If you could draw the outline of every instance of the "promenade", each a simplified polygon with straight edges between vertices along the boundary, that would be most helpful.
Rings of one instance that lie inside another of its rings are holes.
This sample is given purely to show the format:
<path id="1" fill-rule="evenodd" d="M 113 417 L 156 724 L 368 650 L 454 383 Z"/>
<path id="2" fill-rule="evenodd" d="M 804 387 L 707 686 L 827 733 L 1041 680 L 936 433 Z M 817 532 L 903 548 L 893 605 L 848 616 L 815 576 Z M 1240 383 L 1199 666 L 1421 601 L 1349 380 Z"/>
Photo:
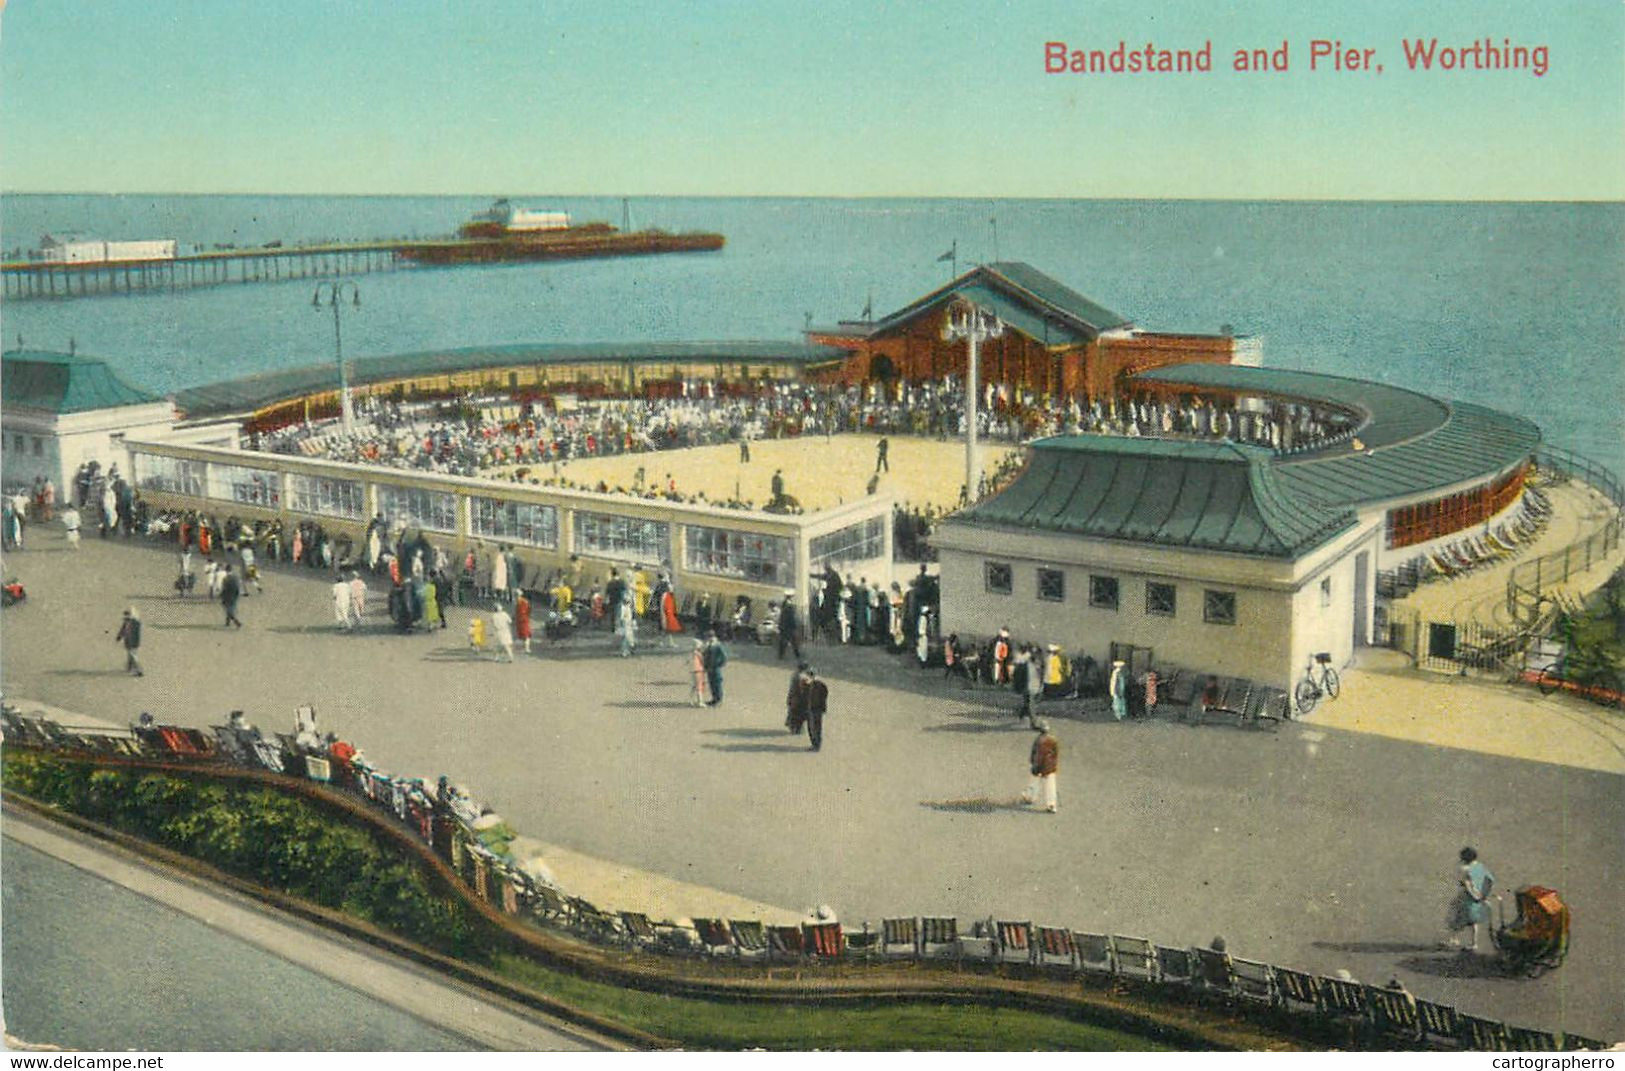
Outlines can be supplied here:
<path id="1" fill-rule="evenodd" d="M 616 658 L 606 636 L 586 636 L 508 665 L 471 657 L 463 641 L 468 612 L 452 609 L 447 631 L 399 637 L 388 628 L 377 589 L 365 630 L 345 635 L 334 628 L 327 582 L 315 571 L 267 571 L 266 592 L 243 601 L 243 630 L 224 630 L 218 604 L 171 595 L 175 557 L 150 545 L 89 540 L 75 553 L 53 527 L 36 527 L 5 566 L 29 585 L 28 604 L 5 610 L 4 690 L 122 725 L 146 709 L 162 720 L 208 726 L 239 707 L 260 727 L 286 730 L 301 702 L 386 770 L 432 779 L 443 771 L 557 854 L 548 860 L 563 885 L 621 908 L 616 896 L 574 883 L 618 872 L 624 889 L 656 890 L 660 915 L 740 914 L 739 901 L 793 914 L 826 902 L 850 925 L 895 914 L 996 915 L 1203 945 L 1220 933 L 1238 955 L 1380 982 L 1397 975 L 1416 993 L 1519 1024 L 1625 1038 L 1625 922 L 1617 911 L 1625 801 L 1618 760 L 1577 730 L 1567 751 L 1524 758 L 1518 745 L 1480 746 L 1472 717 L 1541 718 L 1557 734 L 1584 703 L 1457 680 L 1448 710 L 1415 700 L 1403 689 L 1433 687 L 1365 652 L 1338 702 L 1275 733 L 1163 721 L 1123 724 L 1058 703 L 1047 712 L 1061 741 L 1060 814 L 1032 813 L 1018 805 L 1032 735 L 1019 725 L 1009 693 L 963 690 L 877 650 L 814 648 L 809 655 L 830 682 L 832 704 L 821 754 L 782 730 L 786 667 L 764 649 L 734 647 L 721 707 L 691 708 L 683 649 Z M 1490 960 L 1437 950 L 1458 848 L 1475 844 L 1506 892 L 1533 881 L 1558 887 L 1576 912 L 1568 964 L 1539 979 L 1506 979 Z M 143 612 L 145 678 L 127 677 L 113 633 L 124 605 Z M 1413 727 L 1340 729 L 1337 714 L 1402 706 Z"/>

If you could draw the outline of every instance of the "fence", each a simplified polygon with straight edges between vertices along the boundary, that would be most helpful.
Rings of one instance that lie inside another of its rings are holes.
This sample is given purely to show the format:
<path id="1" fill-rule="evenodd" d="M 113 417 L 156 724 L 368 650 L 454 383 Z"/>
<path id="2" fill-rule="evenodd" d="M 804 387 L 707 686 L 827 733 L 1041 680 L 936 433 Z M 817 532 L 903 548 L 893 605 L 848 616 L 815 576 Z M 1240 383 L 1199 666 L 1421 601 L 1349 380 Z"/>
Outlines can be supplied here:
<path id="1" fill-rule="evenodd" d="M 864 922 L 859 933 L 830 920 L 792 926 L 716 918 L 658 922 L 640 913 L 610 911 L 537 880 L 481 840 L 479 833 L 448 804 L 444 777 L 439 790 L 371 768 L 355 754 L 302 749 L 289 737 L 218 725 L 210 734 L 181 726 L 149 725 L 127 731 L 65 726 L 7 705 L 0 723 L 7 745 L 55 751 L 86 761 L 127 766 L 188 764 L 244 767 L 288 781 L 317 782 L 348 797 L 426 846 L 459 876 L 462 896 L 496 911 L 634 953 L 698 956 L 736 965 L 932 963 L 1034 972 L 1072 979 L 1150 988 L 1161 999 L 1216 1001 L 1233 1010 L 1255 1009 L 1283 1016 L 1282 1027 L 1379 1047 L 1420 1047 L 1504 1051 L 1570 1051 L 1608 1048 L 1607 1042 L 1575 1034 L 1512 1026 L 1392 989 L 1286 968 L 1208 948 L 1160 945 L 1145 938 L 992 918 L 975 922 L 962 934 L 957 917 L 908 916 L 885 919 L 877 931 Z"/>
<path id="2" fill-rule="evenodd" d="M 1580 455 L 1556 447 L 1542 446 L 1536 452 L 1536 464 L 1540 471 L 1559 481 L 1578 479 L 1600 492 L 1614 507 L 1599 529 L 1559 550 L 1514 567 L 1509 574 L 1507 585 L 1507 608 L 1510 619 L 1526 627 L 1534 626 L 1542 612 L 1542 597 L 1547 588 L 1568 582 L 1574 574 L 1589 571 L 1595 563 L 1605 560 L 1620 545 L 1622 526 L 1625 521 L 1625 486 L 1605 467 Z"/>

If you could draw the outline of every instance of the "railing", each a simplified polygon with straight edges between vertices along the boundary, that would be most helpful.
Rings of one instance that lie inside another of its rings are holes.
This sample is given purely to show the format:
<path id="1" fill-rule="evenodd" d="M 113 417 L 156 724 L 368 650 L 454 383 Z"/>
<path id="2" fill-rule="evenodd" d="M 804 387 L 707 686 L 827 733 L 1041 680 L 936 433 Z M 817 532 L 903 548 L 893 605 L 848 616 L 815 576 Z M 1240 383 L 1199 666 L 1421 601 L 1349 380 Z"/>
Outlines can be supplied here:
<path id="1" fill-rule="evenodd" d="M 1542 596 L 1548 587 L 1568 582 L 1574 574 L 1587 571 L 1597 562 L 1605 559 L 1620 545 L 1622 528 L 1625 523 L 1625 488 L 1614 474 L 1602 465 L 1571 451 L 1543 445 L 1536 452 L 1536 467 L 1564 479 L 1578 479 L 1600 492 L 1614 507 L 1605 523 L 1595 531 L 1559 550 L 1514 567 L 1509 574 L 1507 584 L 1507 608 L 1510 619 L 1525 627 L 1533 626 L 1542 613 Z"/>
<path id="2" fill-rule="evenodd" d="M 436 789 L 349 761 L 300 750 L 282 738 L 217 726 L 213 738 L 200 730 L 158 725 L 130 731 L 65 726 L 8 706 L 3 721 L 5 742 L 12 746 L 63 753 L 67 759 L 136 768 L 219 767 L 223 775 L 283 781 L 309 794 L 337 791 L 361 817 L 393 826 L 445 864 L 460 883 L 458 894 L 485 913 L 568 930 L 577 937 L 639 953 L 697 955 L 742 966 L 789 962 L 803 965 L 947 962 L 958 966 L 1034 972 L 1079 980 L 1148 988 L 1163 1000 L 1217 1001 L 1232 1012 L 1252 1008 L 1277 1017 L 1276 1026 L 1315 1037 L 1342 1036 L 1357 1045 L 1508 1051 L 1570 1051 L 1608 1048 L 1607 1042 L 1575 1034 L 1520 1027 L 1476 1016 L 1396 990 L 1235 957 L 1222 950 L 1160 945 L 1143 938 L 988 918 L 962 934 L 955 918 L 918 916 L 886 919 L 877 931 L 865 921 L 860 932 L 830 920 L 785 927 L 754 920 L 696 919 L 683 922 L 653 921 L 643 914 L 604 909 L 538 881 L 483 845 L 473 830 L 456 817 Z"/>

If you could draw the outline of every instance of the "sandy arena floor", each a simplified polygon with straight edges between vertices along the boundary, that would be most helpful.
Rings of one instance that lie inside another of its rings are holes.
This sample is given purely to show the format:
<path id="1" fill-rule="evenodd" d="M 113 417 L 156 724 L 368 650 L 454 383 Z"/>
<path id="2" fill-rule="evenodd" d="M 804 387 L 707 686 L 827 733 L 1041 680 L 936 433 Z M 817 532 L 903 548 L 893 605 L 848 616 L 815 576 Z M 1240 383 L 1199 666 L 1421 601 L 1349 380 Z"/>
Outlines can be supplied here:
<path id="1" fill-rule="evenodd" d="M 568 462 L 560 467 L 561 476 L 587 486 L 602 480 L 614 487 L 633 488 L 637 470 L 643 468 L 646 484 L 665 485 L 669 476 L 684 495 L 702 491 L 709 500 L 725 500 L 737 497 L 762 505 L 769 500 L 773 471 L 783 469 L 786 491 L 810 511 L 829 508 L 866 494 L 867 483 L 875 471 L 878 436 L 846 434 L 825 439 L 817 436 L 751 442 L 751 462 L 741 463 L 737 444 L 729 444 L 658 453 L 641 453 Z M 889 471 L 881 473 L 879 492 L 894 494 L 901 504 L 950 508 L 956 504 L 964 478 L 964 440 L 939 441 L 899 436 L 889 439 Z M 984 444 L 981 450 L 983 472 L 991 473 L 1016 448 L 1005 444 Z"/>

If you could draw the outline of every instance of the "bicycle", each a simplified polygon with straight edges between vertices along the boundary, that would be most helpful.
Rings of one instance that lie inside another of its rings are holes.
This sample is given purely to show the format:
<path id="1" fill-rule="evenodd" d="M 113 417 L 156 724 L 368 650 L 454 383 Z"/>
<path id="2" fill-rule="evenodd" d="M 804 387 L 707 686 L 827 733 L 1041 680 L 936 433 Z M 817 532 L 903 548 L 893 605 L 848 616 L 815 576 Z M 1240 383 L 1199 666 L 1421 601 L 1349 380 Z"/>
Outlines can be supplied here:
<path id="1" fill-rule="evenodd" d="M 1331 654 L 1318 652 L 1306 668 L 1304 678 L 1297 683 L 1294 692 L 1294 699 L 1300 715 L 1308 715 L 1315 707 L 1323 696 L 1335 700 L 1340 692 L 1340 679 L 1338 673 L 1331 665 Z M 1321 671 L 1318 681 L 1315 676 L 1315 664 L 1320 664 Z"/>

